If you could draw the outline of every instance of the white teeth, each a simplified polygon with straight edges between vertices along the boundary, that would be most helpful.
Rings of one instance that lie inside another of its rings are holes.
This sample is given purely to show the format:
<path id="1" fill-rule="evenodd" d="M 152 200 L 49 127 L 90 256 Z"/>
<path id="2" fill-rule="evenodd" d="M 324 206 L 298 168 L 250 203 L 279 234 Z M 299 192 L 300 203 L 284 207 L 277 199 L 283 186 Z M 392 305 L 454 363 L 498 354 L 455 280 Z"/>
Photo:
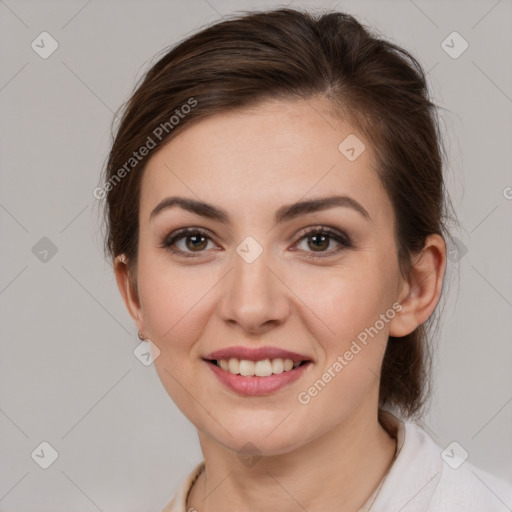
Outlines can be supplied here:
<path id="1" fill-rule="evenodd" d="M 235 374 L 239 374 L 240 373 L 239 370 L 240 362 L 238 359 L 232 358 L 229 360 L 228 367 L 228 371 L 231 373 Z"/>
<path id="2" fill-rule="evenodd" d="M 233 358 L 227 360 L 220 360 L 216 362 L 222 369 L 236 375 L 266 377 L 274 374 L 278 374 L 297 368 L 301 363 L 297 361 L 295 362 L 291 359 L 287 359 L 277 358 L 272 360 L 268 359 L 258 361 L 240 360 Z"/>
<path id="3" fill-rule="evenodd" d="M 268 376 L 272 374 L 272 365 L 270 359 L 255 362 L 254 369 L 254 373 L 255 375 L 260 377 L 264 377 Z"/>
<path id="4" fill-rule="evenodd" d="M 241 360 L 240 363 L 239 367 L 239 371 L 240 375 L 246 376 L 250 376 L 254 375 L 255 365 L 256 364 L 252 361 L 248 360 Z"/>
<path id="5" fill-rule="evenodd" d="M 283 364 L 283 360 L 281 359 L 274 359 L 272 362 L 272 373 L 277 374 L 279 374 L 283 372 L 284 370 Z"/>

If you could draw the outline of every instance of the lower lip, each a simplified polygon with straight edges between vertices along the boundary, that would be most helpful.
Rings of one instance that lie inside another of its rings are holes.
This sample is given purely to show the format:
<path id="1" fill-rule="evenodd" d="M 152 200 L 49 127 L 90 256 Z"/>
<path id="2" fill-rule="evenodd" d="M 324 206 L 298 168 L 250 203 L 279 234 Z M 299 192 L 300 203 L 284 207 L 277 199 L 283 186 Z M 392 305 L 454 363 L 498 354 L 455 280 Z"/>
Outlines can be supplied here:
<path id="1" fill-rule="evenodd" d="M 214 363 L 205 361 L 222 384 L 239 394 L 247 396 L 257 396 L 266 395 L 277 391 L 297 380 L 310 367 L 311 361 L 303 364 L 292 370 L 272 375 L 265 377 L 236 375 L 222 369 Z"/>

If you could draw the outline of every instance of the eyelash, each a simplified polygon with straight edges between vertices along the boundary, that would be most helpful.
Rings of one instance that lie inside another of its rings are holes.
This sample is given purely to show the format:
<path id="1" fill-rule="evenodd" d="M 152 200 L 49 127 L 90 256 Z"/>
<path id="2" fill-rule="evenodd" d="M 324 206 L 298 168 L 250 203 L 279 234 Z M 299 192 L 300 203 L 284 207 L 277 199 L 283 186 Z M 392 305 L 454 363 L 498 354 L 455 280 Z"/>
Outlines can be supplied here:
<path id="1" fill-rule="evenodd" d="M 353 247 L 349 237 L 338 231 L 323 226 L 319 226 L 314 228 L 309 228 L 301 232 L 297 244 L 303 240 L 313 236 L 327 236 L 339 243 L 341 247 L 334 250 L 326 251 L 322 251 L 318 253 L 312 252 L 306 252 L 305 258 L 316 259 L 332 256 L 344 250 Z M 207 232 L 200 228 L 184 228 L 170 235 L 159 244 L 159 247 L 167 249 L 180 256 L 189 257 L 199 257 L 203 251 L 193 252 L 185 252 L 173 246 L 179 240 L 194 235 L 201 235 L 213 241 Z"/>

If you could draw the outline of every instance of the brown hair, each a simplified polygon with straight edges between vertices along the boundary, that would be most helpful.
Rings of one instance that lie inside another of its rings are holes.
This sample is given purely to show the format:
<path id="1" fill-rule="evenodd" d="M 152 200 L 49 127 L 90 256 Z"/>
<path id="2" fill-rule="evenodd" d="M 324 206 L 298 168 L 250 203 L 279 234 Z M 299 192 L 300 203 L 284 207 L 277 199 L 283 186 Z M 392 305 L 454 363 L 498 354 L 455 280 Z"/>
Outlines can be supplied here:
<path id="1" fill-rule="evenodd" d="M 247 12 L 211 25 L 171 48 L 143 76 L 125 107 L 105 168 L 102 197 L 106 198 L 104 214 L 106 227 L 105 252 L 113 259 L 122 253 L 126 257 L 135 292 L 138 239 L 139 196 L 144 167 L 149 157 L 160 147 L 195 121 L 226 110 L 257 103 L 266 99 L 306 99 L 320 95 L 328 100 L 336 113 L 346 115 L 356 128 L 371 141 L 377 158 L 377 173 L 393 205 L 395 214 L 395 232 L 400 270 L 405 278 L 411 267 L 411 256 L 422 249 L 428 234 L 446 234 L 444 219 L 447 204 L 442 171 L 443 152 L 435 105 L 429 99 L 424 72 L 416 59 L 403 49 L 374 35 L 352 16 L 338 12 L 328 12 L 316 15 L 303 11 L 283 8 L 264 12 Z M 402 339 L 389 338 L 380 379 L 380 406 L 394 406 L 407 416 L 418 413 L 428 396 L 431 354 L 427 326 L 432 318 Z M 146 158 L 133 157 L 144 146 L 152 148 Z"/>

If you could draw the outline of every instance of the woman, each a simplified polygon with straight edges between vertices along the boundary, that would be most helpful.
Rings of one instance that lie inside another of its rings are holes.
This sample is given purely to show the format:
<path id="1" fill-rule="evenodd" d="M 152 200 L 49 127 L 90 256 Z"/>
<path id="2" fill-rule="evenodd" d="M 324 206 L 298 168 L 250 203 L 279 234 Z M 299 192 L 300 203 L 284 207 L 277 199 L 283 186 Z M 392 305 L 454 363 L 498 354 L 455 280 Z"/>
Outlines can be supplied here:
<path id="1" fill-rule="evenodd" d="M 428 330 L 442 291 L 446 265 L 447 203 L 442 171 L 442 153 L 435 108 L 428 96 L 424 74 L 418 62 L 402 49 L 374 36 L 352 17 L 336 12 L 316 16 L 290 9 L 250 13 L 212 25 L 167 51 L 147 74 L 127 104 L 110 153 L 100 197 L 106 197 L 106 250 L 113 261 L 118 287 L 142 339 L 149 343 L 158 375 L 171 398 L 197 429 L 204 459 L 182 483 L 164 512 L 258 511 L 498 511 L 512 505 L 510 486 L 469 465 L 459 444 L 443 452 L 411 419 L 420 413 L 428 395 L 429 367 Z"/>

